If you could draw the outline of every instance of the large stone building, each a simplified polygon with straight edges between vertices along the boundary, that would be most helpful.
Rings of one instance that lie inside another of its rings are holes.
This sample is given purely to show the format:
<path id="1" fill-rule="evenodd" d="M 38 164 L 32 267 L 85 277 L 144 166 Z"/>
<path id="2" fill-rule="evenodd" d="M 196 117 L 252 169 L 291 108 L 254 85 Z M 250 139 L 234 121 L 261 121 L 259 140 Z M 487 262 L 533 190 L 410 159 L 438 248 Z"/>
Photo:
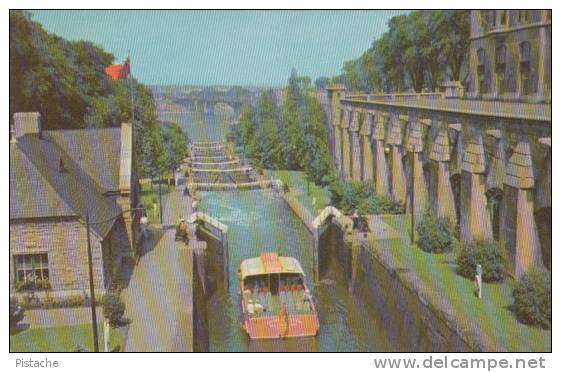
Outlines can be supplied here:
<path id="1" fill-rule="evenodd" d="M 448 83 L 444 93 L 413 93 L 377 95 L 363 94 L 351 95 L 341 86 L 329 87 L 331 146 L 340 175 L 346 179 L 374 181 L 377 192 L 403 202 L 418 216 L 427 208 L 432 208 L 439 216 L 448 218 L 459 226 L 461 239 L 465 244 L 477 241 L 498 242 L 506 247 L 511 272 L 519 275 L 534 266 L 551 267 L 551 65 L 551 13 L 544 11 L 473 11 L 469 62 L 472 80 L 465 94 L 459 82 Z"/>
<path id="2" fill-rule="evenodd" d="M 10 146 L 9 184 L 10 188 L 10 244 L 10 283 L 12 292 L 22 288 L 50 287 L 53 292 L 63 295 L 70 292 L 89 292 L 86 217 L 90 219 L 92 256 L 96 291 L 101 292 L 110 286 L 118 271 L 123 257 L 133 254 L 135 212 L 130 210 L 137 206 L 139 191 L 133 153 L 133 133 L 131 124 L 122 124 L 121 128 L 62 130 L 42 130 L 39 113 L 15 113 L 13 120 L 13 130 Z"/>
<path id="3" fill-rule="evenodd" d="M 471 12 L 470 56 L 470 71 L 471 81 L 468 97 L 473 98 L 527 101 L 532 102 L 550 102 L 551 98 L 551 10 L 486 10 Z"/>

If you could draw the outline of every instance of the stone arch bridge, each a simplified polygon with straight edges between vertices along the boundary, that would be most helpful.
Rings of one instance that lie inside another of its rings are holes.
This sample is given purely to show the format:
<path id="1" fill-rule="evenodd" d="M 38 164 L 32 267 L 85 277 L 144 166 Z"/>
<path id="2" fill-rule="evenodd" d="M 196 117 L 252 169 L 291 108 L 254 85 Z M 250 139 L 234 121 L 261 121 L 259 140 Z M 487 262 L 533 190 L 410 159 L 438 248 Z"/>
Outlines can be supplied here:
<path id="1" fill-rule="evenodd" d="M 200 88 L 191 88 L 185 91 L 179 92 L 175 101 L 184 107 L 190 112 L 195 111 L 200 111 L 208 115 L 214 115 L 216 108 L 220 105 L 236 118 L 239 117 L 241 109 L 244 104 L 255 106 L 258 99 L 259 92 L 237 87 L 222 88 L 214 87 L 202 87 Z"/>

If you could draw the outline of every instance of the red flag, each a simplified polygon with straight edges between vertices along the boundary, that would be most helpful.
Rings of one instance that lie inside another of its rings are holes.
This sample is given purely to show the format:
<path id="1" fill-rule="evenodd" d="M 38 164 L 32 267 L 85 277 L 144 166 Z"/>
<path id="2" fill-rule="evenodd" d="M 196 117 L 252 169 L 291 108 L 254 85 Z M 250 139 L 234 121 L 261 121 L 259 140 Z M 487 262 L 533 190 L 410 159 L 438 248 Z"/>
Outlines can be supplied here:
<path id="1" fill-rule="evenodd" d="M 125 64 L 113 64 L 105 68 L 105 73 L 110 76 L 113 80 L 117 80 L 120 78 L 126 78 L 129 76 L 130 72 L 130 66 L 128 58 L 124 63 Z"/>

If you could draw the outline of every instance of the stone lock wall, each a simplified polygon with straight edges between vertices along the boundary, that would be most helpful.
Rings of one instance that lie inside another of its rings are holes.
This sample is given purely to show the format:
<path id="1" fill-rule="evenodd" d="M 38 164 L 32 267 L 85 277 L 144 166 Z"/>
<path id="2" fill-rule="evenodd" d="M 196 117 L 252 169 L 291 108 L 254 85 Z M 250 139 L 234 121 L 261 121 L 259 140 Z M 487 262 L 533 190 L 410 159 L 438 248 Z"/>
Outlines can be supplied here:
<path id="1" fill-rule="evenodd" d="M 395 351 L 422 352 L 460 352 L 483 351 L 485 346 L 475 338 L 461 334 L 455 325 L 453 314 L 446 314 L 442 308 L 435 308 L 423 298 L 422 294 L 416 292 L 414 282 L 407 280 L 407 276 L 392 267 L 376 254 L 375 250 L 367 245 L 358 245 L 358 265 L 354 268 L 356 277 L 353 292 L 363 295 L 373 309 L 372 314 L 378 317 L 380 322 L 385 325 L 388 341 Z"/>

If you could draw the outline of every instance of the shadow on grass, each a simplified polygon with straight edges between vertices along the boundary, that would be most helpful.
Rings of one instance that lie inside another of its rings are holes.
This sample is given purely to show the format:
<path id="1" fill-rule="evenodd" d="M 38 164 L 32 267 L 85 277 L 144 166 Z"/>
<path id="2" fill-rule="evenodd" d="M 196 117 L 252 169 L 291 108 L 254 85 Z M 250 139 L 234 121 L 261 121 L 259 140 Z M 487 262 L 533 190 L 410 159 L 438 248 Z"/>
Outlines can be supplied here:
<path id="1" fill-rule="evenodd" d="M 20 333 L 30 328 L 30 324 L 26 323 L 20 323 L 15 326 L 15 328 L 10 328 L 10 336 L 19 334 Z"/>

